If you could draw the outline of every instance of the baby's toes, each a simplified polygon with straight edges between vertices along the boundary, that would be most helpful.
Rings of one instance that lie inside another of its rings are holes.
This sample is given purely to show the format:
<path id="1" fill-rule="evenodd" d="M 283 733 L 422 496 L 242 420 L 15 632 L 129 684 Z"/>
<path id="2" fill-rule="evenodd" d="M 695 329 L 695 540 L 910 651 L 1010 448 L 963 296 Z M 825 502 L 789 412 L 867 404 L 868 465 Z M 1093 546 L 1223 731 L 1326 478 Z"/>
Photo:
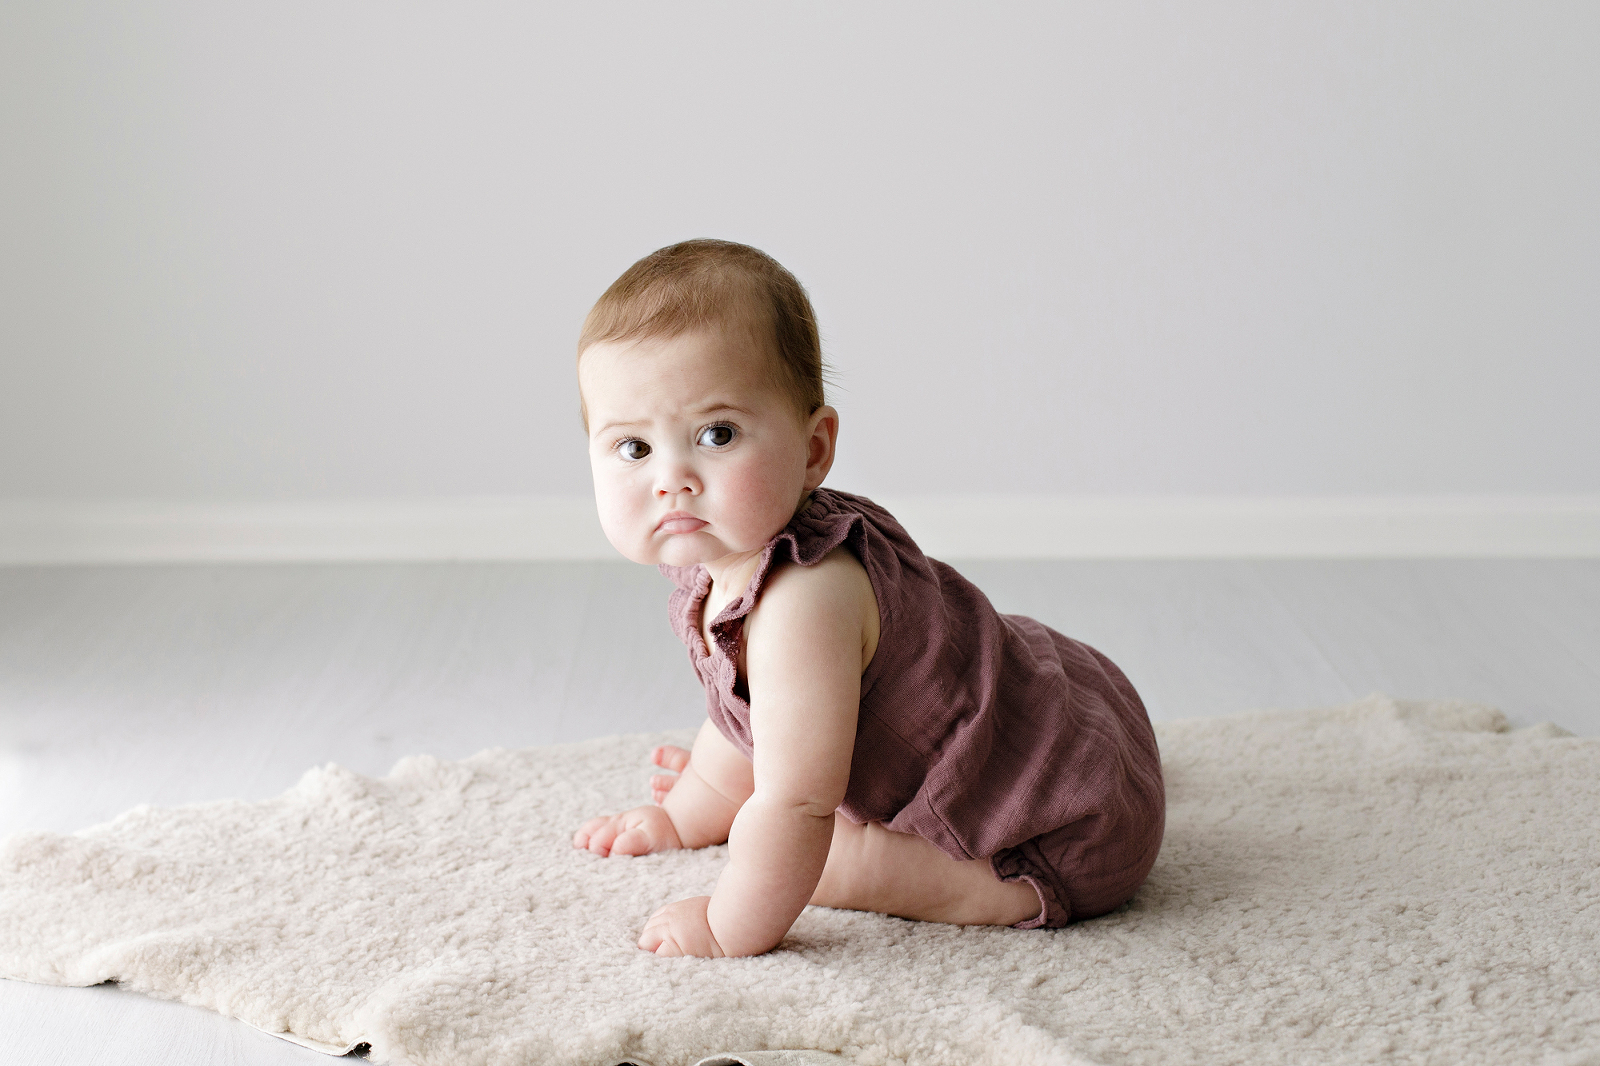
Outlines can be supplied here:
<path id="1" fill-rule="evenodd" d="M 652 753 L 652 760 L 656 765 L 680 774 L 690 761 L 690 752 L 677 746 L 669 745 L 664 745 L 655 749 Z"/>

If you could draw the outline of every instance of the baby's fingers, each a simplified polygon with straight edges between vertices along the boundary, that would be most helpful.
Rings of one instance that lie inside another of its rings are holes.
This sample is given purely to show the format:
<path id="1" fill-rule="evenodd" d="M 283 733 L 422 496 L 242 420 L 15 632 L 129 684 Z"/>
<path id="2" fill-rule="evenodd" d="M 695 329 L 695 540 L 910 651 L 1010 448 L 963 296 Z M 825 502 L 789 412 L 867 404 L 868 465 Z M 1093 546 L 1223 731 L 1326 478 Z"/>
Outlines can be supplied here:
<path id="1" fill-rule="evenodd" d="M 654 849 L 654 841 L 642 829 L 635 827 L 616 834 L 613 840 L 609 842 L 609 849 L 611 854 L 632 856 L 648 854 Z"/>
<path id="2" fill-rule="evenodd" d="M 637 942 L 638 948 L 665 957 L 676 957 L 684 954 L 670 935 L 670 922 L 660 917 L 659 911 L 646 925 Z"/>
<path id="3" fill-rule="evenodd" d="M 600 819 L 600 825 L 585 826 L 589 830 L 587 840 L 584 846 L 590 851 L 603 857 L 609 855 L 613 849 L 613 843 L 617 836 L 616 822 L 614 818 Z"/>
<path id="4" fill-rule="evenodd" d="M 665 937 L 663 931 L 666 925 L 660 919 L 660 909 L 647 920 L 636 945 L 641 949 L 653 952 Z"/>
<path id="5" fill-rule="evenodd" d="M 609 817 L 598 817 L 586 821 L 573 835 L 573 846 L 579 848 L 587 848 L 592 836 L 597 829 L 609 821 Z"/>

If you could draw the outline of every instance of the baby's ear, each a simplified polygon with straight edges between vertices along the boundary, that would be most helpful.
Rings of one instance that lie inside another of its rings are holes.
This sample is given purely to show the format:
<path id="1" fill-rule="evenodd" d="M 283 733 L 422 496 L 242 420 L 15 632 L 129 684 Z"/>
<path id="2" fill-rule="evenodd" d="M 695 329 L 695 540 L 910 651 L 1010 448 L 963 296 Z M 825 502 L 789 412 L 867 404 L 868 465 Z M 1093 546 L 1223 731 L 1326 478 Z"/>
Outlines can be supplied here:
<path id="1" fill-rule="evenodd" d="M 806 492 L 819 487 L 825 479 L 834 461 L 839 425 L 839 414 L 832 406 L 824 405 L 813 412 L 808 421 L 807 465 L 805 483 Z"/>

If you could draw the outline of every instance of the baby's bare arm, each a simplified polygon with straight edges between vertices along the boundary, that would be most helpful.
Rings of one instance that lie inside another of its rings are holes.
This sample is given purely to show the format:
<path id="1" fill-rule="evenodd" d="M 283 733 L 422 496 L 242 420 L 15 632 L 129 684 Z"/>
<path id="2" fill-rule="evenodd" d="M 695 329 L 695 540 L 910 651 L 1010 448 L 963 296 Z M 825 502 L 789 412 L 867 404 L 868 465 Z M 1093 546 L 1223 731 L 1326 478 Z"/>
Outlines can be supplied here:
<path id="1" fill-rule="evenodd" d="M 729 862 L 706 909 L 706 921 L 721 950 L 728 955 L 756 955 L 777 945 L 814 893 L 826 863 L 833 832 L 834 813 L 847 791 L 856 730 L 867 621 L 876 622 L 876 604 L 867 575 L 853 556 L 841 551 L 813 568 L 788 567 L 775 574 L 746 629 L 746 662 L 756 754 L 753 791 L 731 826 Z"/>

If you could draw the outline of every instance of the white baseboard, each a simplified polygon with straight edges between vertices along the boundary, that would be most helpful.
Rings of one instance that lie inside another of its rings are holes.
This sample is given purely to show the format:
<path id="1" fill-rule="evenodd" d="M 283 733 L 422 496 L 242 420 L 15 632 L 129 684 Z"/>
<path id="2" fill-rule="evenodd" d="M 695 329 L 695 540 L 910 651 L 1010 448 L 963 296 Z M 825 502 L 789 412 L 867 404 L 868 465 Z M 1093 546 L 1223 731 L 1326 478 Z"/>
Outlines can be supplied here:
<path id="1" fill-rule="evenodd" d="M 619 558 L 600 530 L 592 499 L 586 497 L 498 498 L 254 502 L 20 501 L 0 502 L 0 564 L 185 562 L 502 560 Z"/>
<path id="2" fill-rule="evenodd" d="M 1292 497 L 908 497 L 882 499 L 931 556 L 945 558 L 1111 559 L 1472 557 L 1600 558 L 1600 495 L 1572 496 Z M 619 559 L 602 534 L 588 497 L 508 497 L 446 500 L 214 503 L 0 501 L 0 565 L 179 562 L 532 560 Z"/>
<path id="3" fill-rule="evenodd" d="M 954 558 L 1272 558 L 1499 557 L 1600 558 L 1600 495 L 1589 496 L 1269 497 L 975 497 L 963 499 L 906 499 L 891 509 L 932 555 Z"/>

